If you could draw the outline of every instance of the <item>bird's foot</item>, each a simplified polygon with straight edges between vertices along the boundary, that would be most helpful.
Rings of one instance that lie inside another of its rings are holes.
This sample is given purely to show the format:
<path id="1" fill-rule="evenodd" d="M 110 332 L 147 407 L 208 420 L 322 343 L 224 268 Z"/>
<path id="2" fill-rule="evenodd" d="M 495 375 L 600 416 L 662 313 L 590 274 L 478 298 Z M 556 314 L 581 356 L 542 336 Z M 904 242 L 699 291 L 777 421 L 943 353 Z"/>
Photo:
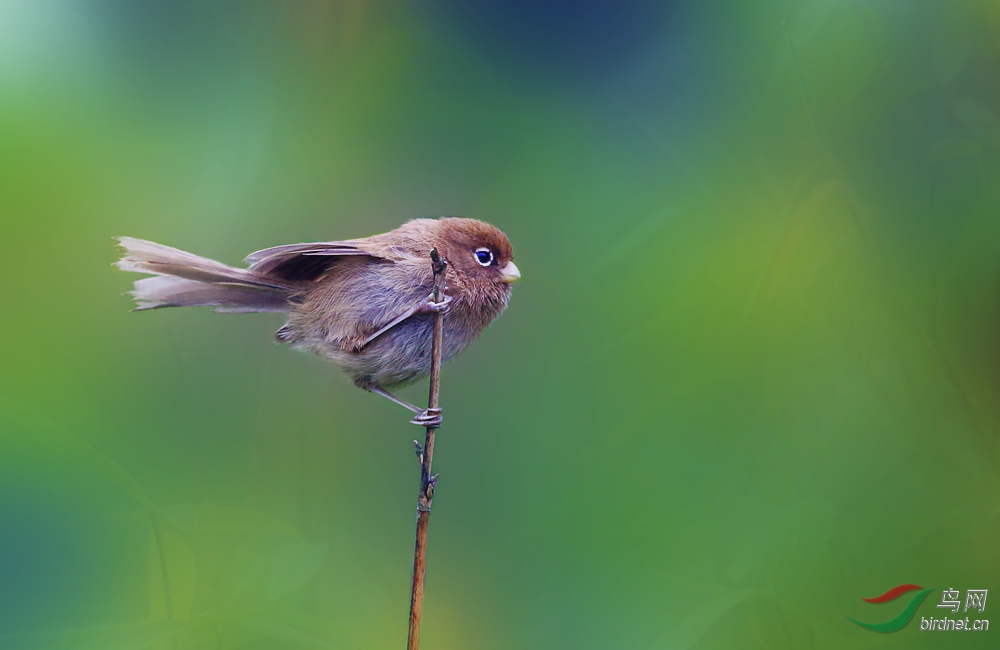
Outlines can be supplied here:
<path id="1" fill-rule="evenodd" d="M 421 301 L 417 307 L 417 313 L 435 313 L 447 314 L 450 309 L 450 306 L 453 300 L 450 296 L 444 295 L 439 302 L 433 302 L 433 295 L 431 295 Z"/>
<path id="2" fill-rule="evenodd" d="M 442 420 L 442 412 L 441 408 L 429 408 L 431 409 L 426 409 L 417 414 L 410 422 L 416 425 L 429 428 L 436 428 L 440 427 Z"/>

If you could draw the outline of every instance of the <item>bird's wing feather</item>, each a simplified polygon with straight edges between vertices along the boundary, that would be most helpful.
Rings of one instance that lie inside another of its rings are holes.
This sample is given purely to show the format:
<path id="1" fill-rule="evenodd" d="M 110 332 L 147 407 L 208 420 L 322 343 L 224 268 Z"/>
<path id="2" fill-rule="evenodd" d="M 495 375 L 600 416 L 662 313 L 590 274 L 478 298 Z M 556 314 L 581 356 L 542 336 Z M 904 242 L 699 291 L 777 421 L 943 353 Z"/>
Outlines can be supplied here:
<path id="1" fill-rule="evenodd" d="M 413 258 L 390 262 L 378 257 L 353 257 L 345 259 L 320 280 L 308 286 L 297 300 L 290 321 L 293 328 L 300 337 L 312 340 L 322 340 L 339 345 L 344 351 L 355 352 L 361 351 L 378 331 L 388 329 L 414 314 L 421 300 L 427 298 L 433 286 L 433 278 L 429 262 L 425 264 L 421 258 Z"/>
<path id="2" fill-rule="evenodd" d="M 394 247 L 380 246 L 364 240 L 351 240 L 347 241 L 319 242 L 285 245 L 264 249 L 250 254 L 244 260 L 251 272 L 261 275 L 289 281 L 306 281 L 315 279 L 328 269 L 338 258 L 356 256 L 365 256 L 373 258 L 394 261 L 402 258 L 402 251 Z"/>

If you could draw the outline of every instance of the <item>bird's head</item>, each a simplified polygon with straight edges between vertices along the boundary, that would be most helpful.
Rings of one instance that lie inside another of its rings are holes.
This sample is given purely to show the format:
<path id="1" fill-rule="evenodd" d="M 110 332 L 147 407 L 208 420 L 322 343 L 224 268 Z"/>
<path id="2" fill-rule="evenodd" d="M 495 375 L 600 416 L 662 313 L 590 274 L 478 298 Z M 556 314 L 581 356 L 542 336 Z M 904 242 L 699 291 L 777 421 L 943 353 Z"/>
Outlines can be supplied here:
<path id="1" fill-rule="evenodd" d="M 504 233 L 494 226 L 478 220 L 463 218 L 443 218 L 438 220 L 438 234 L 443 257 L 451 266 L 461 285 L 467 289 L 479 293 L 485 298 L 494 295 L 502 295 L 505 302 L 510 292 L 510 284 L 520 279 L 520 272 L 514 263 L 512 246 Z"/>

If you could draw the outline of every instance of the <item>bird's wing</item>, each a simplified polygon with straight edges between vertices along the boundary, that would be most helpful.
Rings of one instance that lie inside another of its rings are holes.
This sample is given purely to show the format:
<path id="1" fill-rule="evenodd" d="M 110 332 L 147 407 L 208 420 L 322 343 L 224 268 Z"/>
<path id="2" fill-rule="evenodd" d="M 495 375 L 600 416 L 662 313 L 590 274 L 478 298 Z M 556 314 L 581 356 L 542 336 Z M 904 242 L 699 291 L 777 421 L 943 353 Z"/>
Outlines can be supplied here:
<path id="1" fill-rule="evenodd" d="M 429 258 L 426 264 L 422 256 L 402 254 L 398 260 L 389 256 L 399 254 L 388 250 L 380 255 L 378 250 L 366 257 L 341 258 L 341 262 L 319 281 L 303 284 L 303 290 L 298 297 L 291 322 L 298 336 L 308 339 L 321 339 L 337 345 L 346 352 L 359 353 L 370 343 L 418 312 L 433 288 L 433 276 Z M 305 257 L 304 259 L 338 259 L 335 257 Z"/>
<path id="2" fill-rule="evenodd" d="M 244 263 L 249 264 L 249 270 L 258 275 L 290 281 L 306 281 L 315 279 L 328 269 L 338 258 L 353 256 L 363 256 L 390 261 L 402 259 L 403 251 L 395 247 L 380 245 L 373 242 L 361 240 L 320 242 L 284 245 L 265 249 L 252 253 L 245 258 Z"/>

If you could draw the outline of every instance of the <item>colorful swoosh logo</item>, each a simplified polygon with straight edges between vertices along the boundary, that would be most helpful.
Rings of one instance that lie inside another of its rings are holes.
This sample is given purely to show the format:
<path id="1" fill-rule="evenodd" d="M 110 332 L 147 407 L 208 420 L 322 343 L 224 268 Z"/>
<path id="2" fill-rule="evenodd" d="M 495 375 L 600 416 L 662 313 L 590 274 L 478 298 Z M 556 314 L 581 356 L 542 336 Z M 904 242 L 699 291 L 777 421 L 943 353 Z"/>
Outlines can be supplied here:
<path id="1" fill-rule="evenodd" d="M 879 596 L 871 598 L 861 598 L 867 603 L 880 604 L 892 601 L 904 594 L 913 591 L 919 590 L 899 614 L 893 618 L 882 623 L 867 623 L 847 617 L 852 622 L 871 631 L 887 633 L 898 631 L 907 625 L 922 602 L 934 588 L 926 588 L 913 584 L 904 584 L 892 588 Z"/>

